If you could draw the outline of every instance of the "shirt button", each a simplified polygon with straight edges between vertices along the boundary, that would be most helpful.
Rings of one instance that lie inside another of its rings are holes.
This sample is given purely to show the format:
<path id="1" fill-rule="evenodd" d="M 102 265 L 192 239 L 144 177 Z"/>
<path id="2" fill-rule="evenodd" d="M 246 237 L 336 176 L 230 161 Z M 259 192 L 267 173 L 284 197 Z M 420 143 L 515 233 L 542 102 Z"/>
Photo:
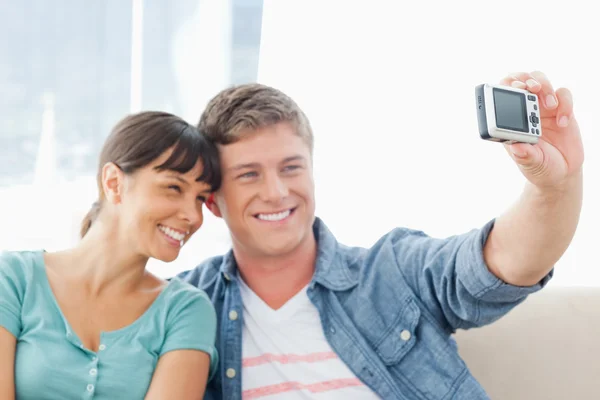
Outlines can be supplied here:
<path id="1" fill-rule="evenodd" d="M 106 348 L 107 347 L 103 344 L 100 344 L 99 349 L 101 351 L 105 350 Z"/>
<path id="2" fill-rule="evenodd" d="M 95 376 L 97 373 L 97 369 L 94 368 L 90 370 L 89 373 L 90 375 Z"/>
<path id="3" fill-rule="evenodd" d="M 236 376 L 236 372 L 235 369 L 231 368 L 229 368 L 228 370 L 227 368 L 226 374 L 228 378 L 234 378 Z"/>
<path id="4" fill-rule="evenodd" d="M 94 356 L 90 359 L 93 361 L 96 361 L 97 359 L 98 358 Z"/>
<path id="5" fill-rule="evenodd" d="M 90 384 L 87 385 L 87 390 L 88 392 L 92 392 L 94 389 L 94 385 Z"/>
<path id="6" fill-rule="evenodd" d="M 406 341 L 410 340 L 411 336 L 411 333 L 407 330 L 403 330 L 400 335 L 400 338 L 404 341 Z"/>
<path id="7" fill-rule="evenodd" d="M 238 316 L 238 314 L 235 310 L 231 310 L 229 313 L 229 319 L 233 321 L 237 320 Z"/>
<path id="8" fill-rule="evenodd" d="M 229 281 L 231 280 L 230 276 L 226 273 L 223 273 L 224 278 L 228 281 Z"/>

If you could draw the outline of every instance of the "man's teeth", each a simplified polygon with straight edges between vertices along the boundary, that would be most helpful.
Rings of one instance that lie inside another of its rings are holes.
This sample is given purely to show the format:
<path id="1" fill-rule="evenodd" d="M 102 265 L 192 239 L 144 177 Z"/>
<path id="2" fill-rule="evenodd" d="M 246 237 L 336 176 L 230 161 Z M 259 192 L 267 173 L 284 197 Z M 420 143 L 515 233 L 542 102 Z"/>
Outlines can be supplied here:
<path id="1" fill-rule="evenodd" d="M 176 240 L 182 242 L 186 235 L 178 232 L 168 227 L 163 226 L 159 224 L 159 229 L 168 236 Z"/>
<path id="2" fill-rule="evenodd" d="M 279 221 L 284 219 L 290 215 L 291 214 L 291 210 L 287 210 L 279 213 L 271 214 L 258 214 L 258 218 L 262 220 L 269 221 Z"/>

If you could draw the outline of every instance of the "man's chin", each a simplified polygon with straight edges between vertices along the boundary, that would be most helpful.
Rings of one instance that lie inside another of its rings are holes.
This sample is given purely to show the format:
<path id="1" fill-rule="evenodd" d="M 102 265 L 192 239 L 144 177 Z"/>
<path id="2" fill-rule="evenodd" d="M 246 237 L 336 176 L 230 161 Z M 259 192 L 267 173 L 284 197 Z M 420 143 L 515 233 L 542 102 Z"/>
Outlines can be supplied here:
<path id="1" fill-rule="evenodd" d="M 268 246 L 262 245 L 261 247 L 262 253 L 269 257 L 282 257 L 288 255 L 298 248 L 300 243 L 297 241 L 289 241 L 289 242 L 269 243 Z"/>

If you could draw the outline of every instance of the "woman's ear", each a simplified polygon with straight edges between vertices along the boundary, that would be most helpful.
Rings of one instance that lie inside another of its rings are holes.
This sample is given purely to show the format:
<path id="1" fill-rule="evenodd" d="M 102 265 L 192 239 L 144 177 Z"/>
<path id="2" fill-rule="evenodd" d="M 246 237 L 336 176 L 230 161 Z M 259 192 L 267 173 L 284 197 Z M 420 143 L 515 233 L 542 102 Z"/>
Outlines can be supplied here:
<path id="1" fill-rule="evenodd" d="M 215 200 L 215 194 L 211 193 L 207 199 L 205 203 L 207 207 L 216 217 L 221 218 L 222 218 L 222 215 L 218 206 Z"/>
<path id="2" fill-rule="evenodd" d="M 101 180 L 104 193 L 106 199 L 113 204 L 117 204 L 121 202 L 121 198 L 124 181 L 124 173 L 116 164 L 109 162 L 104 165 L 102 169 L 102 176 Z"/>

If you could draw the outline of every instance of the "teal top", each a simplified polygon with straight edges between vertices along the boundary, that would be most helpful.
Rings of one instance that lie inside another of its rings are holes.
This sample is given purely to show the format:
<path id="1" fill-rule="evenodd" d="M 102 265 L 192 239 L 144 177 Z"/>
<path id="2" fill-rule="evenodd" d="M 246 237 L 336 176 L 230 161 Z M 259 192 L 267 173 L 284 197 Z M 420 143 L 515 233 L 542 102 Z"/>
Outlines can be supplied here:
<path id="1" fill-rule="evenodd" d="M 177 279 L 171 280 L 144 314 L 128 326 L 118 330 L 102 333 L 98 353 L 85 348 L 62 314 L 48 281 L 42 251 L 0 252 L 0 324 L 17 338 L 15 373 L 16 398 L 20 400 L 65 399 L 143 399 L 149 387 L 158 359 L 167 352 L 180 349 L 194 349 L 208 353 L 211 359 L 210 376 L 214 373 L 218 360 L 215 344 L 216 328 L 216 315 L 211 302 L 204 292 Z"/>

